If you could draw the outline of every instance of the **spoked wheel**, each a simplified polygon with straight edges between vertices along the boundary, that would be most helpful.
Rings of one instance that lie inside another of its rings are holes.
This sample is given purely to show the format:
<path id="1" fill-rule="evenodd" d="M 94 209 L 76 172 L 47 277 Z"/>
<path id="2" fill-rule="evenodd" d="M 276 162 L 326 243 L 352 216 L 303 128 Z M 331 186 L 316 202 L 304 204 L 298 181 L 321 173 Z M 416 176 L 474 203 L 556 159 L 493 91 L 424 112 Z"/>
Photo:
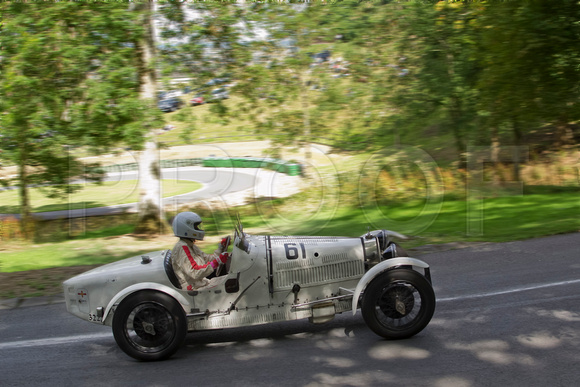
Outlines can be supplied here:
<path id="1" fill-rule="evenodd" d="M 434 314 L 436 300 L 434 292 L 430 284 L 424 276 L 410 269 L 394 269 L 381 274 L 370 283 L 364 293 L 362 303 L 362 312 L 364 320 L 371 330 L 380 336 L 390 339 L 401 339 L 411 337 L 425 328 Z"/>
<path id="2" fill-rule="evenodd" d="M 127 354 L 135 359 L 147 361 L 166 359 L 175 353 L 183 342 L 187 332 L 187 327 L 185 313 L 177 301 L 165 294 L 152 291 L 143 291 L 130 296 L 121 303 L 115 312 L 112 326 L 115 339 L 120 348 Z"/>

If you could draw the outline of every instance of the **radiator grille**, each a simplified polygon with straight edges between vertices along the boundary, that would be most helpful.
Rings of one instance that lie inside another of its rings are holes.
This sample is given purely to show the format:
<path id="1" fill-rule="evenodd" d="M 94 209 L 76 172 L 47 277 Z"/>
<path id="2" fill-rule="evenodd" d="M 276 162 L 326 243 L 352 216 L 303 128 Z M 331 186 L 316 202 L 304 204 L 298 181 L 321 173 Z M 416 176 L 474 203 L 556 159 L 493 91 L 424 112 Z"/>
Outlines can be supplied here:
<path id="1" fill-rule="evenodd" d="M 347 254 L 343 252 L 344 253 L 339 253 L 326 255 L 322 257 L 322 261 L 325 265 L 344 261 L 348 259 L 348 255 Z"/>
<path id="2" fill-rule="evenodd" d="M 306 236 L 294 236 L 290 237 L 284 236 L 272 236 L 270 238 L 272 245 L 282 245 L 289 242 L 298 243 L 302 243 L 307 246 L 316 246 L 321 244 L 336 243 L 343 239 L 347 239 L 344 237 L 328 237 Z"/>
<path id="3" fill-rule="evenodd" d="M 304 268 L 308 268 L 312 267 L 315 263 L 313 259 L 304 260 L 302 259 L 300 260 L 291 260 L 284 262 L 278 262 L 276 265 L 276 270 L 278 271 L 282 270 L 283 271 L 299 269 Z"/>
<path id="4" fill-rule="evenodd" d="M 327 283 L 347 279 L 359 277 L 364 274 L 364 267 L 362 262 L 358 260 L 351 260 L 318 266 L 307 266 L 308 261 L 301 262 L 305 267 L 298 267 L 289 270 L 278 267 L 275 274 L 274 286 L 279 289 L 292 287 L 296 283 L 305 286 Z M 282 264 L 287 266 L 287 263 Z"/>

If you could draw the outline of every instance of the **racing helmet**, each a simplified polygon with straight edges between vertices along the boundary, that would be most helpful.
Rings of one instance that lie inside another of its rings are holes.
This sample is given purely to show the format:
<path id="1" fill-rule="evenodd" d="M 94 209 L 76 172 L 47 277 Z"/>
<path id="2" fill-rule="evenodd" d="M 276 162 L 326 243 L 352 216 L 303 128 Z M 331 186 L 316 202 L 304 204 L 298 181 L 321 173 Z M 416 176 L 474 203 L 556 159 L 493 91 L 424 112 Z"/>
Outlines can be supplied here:
<path id="1" fill-rule="evenodd" d="M 174 219 L 172 225 L 173 230 L 175 236 L 183 238 L 187 238 L 199 240 L 203 240 L 205 232 L 201 227 L 202 219 L 199 215 L 193 212 L 180 212 Z"/>

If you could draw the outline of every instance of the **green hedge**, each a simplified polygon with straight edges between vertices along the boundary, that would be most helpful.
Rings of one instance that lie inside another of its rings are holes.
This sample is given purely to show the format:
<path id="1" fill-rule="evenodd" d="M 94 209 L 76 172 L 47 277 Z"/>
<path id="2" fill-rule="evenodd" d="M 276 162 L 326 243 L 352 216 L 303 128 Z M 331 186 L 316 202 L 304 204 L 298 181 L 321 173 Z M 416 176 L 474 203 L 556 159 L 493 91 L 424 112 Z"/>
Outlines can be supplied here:
<path id="1" fill-rule="evenodd" d="M 301 164 L 291 163 L 283 160 L 267 158 L 239 157 L 231 157 L 227 158 L 211 157 L 203 160 L 203 167 L 216 167 L 239 168 L 263 168 L 287 174 L 291 176 L 296 176 L 301 175 L 302 171 Z"/>
<path id="2" fill-rule="evenodd" d="M 302 165 L 277 159 L 267 158 L 239 157 L 227 157 L 225 158 L 213 157 L 207 158 L 197 158 L 183 159 L 161 160 L 161 168 L 170 168 L 194 166 L 214 167 L 223 168 L 263 168 L 287 174 L 291 176 L 297 176 L 302 174 Z M 118 164 L 97 168 L 105 172 L 118 172 L 133 171 L 138 169 L 138 163 L 129 163 L 125 164 Z"/>

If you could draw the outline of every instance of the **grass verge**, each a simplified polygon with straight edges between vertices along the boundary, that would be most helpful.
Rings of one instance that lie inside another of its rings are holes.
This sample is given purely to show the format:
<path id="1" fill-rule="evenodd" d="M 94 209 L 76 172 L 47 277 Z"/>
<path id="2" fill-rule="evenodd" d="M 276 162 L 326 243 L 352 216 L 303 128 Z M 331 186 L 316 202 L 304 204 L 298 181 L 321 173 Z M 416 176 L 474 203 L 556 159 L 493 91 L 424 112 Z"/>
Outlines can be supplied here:
<path id="1" fill-rule="evenodd" d="M 404 247 L 411 248 L 423 245 L 453 242 L 500 242 L 580 231 L 580 192 L 577 188 L 552 191 L 546 188 L 539 188 L 522 195 L 499 197 L 468 201 L 451 197 L 434 204 L 425 205 L 425 201 L 394 202 L 375 206 L 359 207 L 345 206 L 319 214 L 309 216 L 308 212 L 301 211 L 298 217 L 294 206 L 279 200 L 276 211 L 268 213 L 255 210 L 257 205 L 238 208 L 248 232 L 256 234 L 269 233 L 275 234 L 360 236 L 370 229 L 386 228 L 406 234 L 412 238 L 402 243 Z M 4 243 L 0 248 L 0 290 L 0 298 L 56 294 L 60 292 L 60 281 L 97 265 L 156 250 L 171 248 L 175 241 L 175 237 L 168 235 L 150 239 L 145 239 L 130 235 L 110 235 L 126 232 L 129 226 L 119 226 L 87 234 L 81 238 L 57 243 L 45 243 L 32 245 L 19 242 Z M 234 211 L 203 214 L 208 234 L 212 236 L 200 245 L 206 251 L 211 252 L 222 235 L 232 233 Z"/>
<path id="2" fill-rule="evenodd" d="M 30 191 L 30 198 L 33 212 L 42 212 L 89 208 L 131 203 L 138 202 L 139 198 L 138 180 L 125 180 L 123 181 L 109 181 L 101 183 L 92 183 L 82 187 L 83 189 L 64 198 L 58 199 L 49 198 L 38 188 L 32 188 Z M 163 188 L 163 197 L 169 197 L 183 194 L 195 191 L 201 188 L 202 184 L 194 181 L 178 180 L 162 180 Z M 0 191 L 0 213 L 19 213 L 19 203 L 18 190 L 14 190 Z"/>

